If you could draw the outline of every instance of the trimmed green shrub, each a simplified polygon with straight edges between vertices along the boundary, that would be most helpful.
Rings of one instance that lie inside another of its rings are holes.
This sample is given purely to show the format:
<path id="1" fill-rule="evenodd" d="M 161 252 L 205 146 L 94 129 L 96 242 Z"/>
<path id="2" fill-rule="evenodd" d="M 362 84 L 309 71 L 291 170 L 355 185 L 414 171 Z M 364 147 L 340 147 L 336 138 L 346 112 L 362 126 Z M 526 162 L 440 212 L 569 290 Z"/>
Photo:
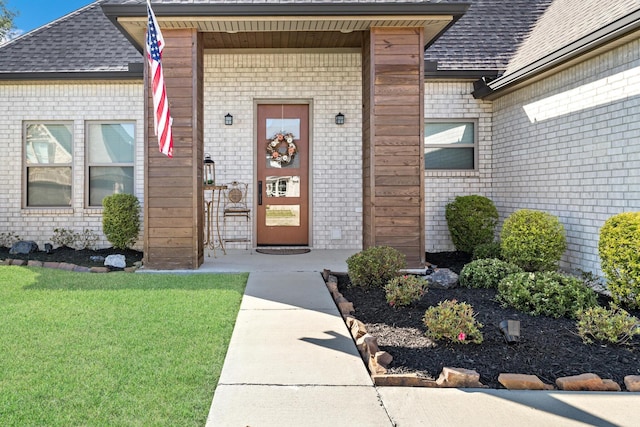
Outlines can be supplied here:
<path id="1" fill-rule="evenodd" d="M 365 288 L 381 288 L 388 282 L 395 277 L 399 276 L 399 270 L 406 268 L 406 256 L 394 248 L 383 246 L 378 246 L 366 249 L 349 257 L 346 261 L 348 268 L 348 275 L 352 285 Z"/>
<path id="2" fill-rule="evenodd" d="M 469 343 L 481 344 L 483 340 L 483 336 L 480 330 L 483 326 L 481 323 L 477 322 L 472 306 L 465 302 L 459 303 L 455 300 L 446 300 L 438 303 L 438 305 L 427 309 L 424 316 L 423 321 L 427 329 L 425 335 L 434 340 L 446 339 L 454 343 L 468 344 Z"/>
<path id="3" fill-rule="evenodd" d="M 497 288 L 500 281 L 510 274 L 522 272 L 522 269 L 516 265 L 497 259 L 479 259 L 466 264 L 461 271 L 459 277 L 459 282 L 461 286 L 469 288 Z"/>
<path id="4" fill-rule="evenodd" d="M 387 302 L 393 307 L 406 306 L 412 303 L 412 302 L 420 300 L 427 291 L 428 283 L 425 279 L 412 275 L 403 275 L 391 279 L 384 287 Z"/>
<path id="5" fill-rule="evenodd" d="M 545 315 L 557 318 L 564 317 L 574 318 L 578 310 L 589 308 L 597 305 L 597 295 L 592 289 L 586 286 L 582 281 L 575 277 L 555 272 L 524 272 L 510 275 L 501 280 L 498 286 L 497 299 L 506 306 L 510 306 L 533 315 Z"/>
<path id="6" fill-rule="evenodd" d="M 457 250 L 471 254 L 477 245 L 493 241 L 496 227 L 498 220 L 498 213 L 496 208 L 492 201 L 485 197 L 477 195 L 471 195 L 467 196 L 457 196 L 454 201 L 446 205 L 445 214 L 449 231 L 454 245 Z"/>
<path id="7" fill-rule="evenodd" d="M 629 212 L 616 215 L 608 219 L 600 230 L 599 242 L 598 246 L 602 269 L 607 280 L 607 286 L 611 293 L 613 299 L 616 303 L 634 308 L 640 308 L 640 212 Z"/>
<path id="8" fill-rule="evenodd" d="M 473 260 L 480 259 L 487 259 L 491 258 L 498 259 L 502 259 L 501 248 L 500 242 L 491 242 L 489 243 L 483 243 L 476 246 L 473 251 L 472 258 Z"/>
<path id="9" fill-rule="evenodd" d="M 636 335 L 640 334 L 640 320 L 619 307 L 614 303 L 610 303 L 609 309 L 600 306 L 588 308 L 577 313 L 577 320 L 576 325 L 578 333 L 585 343 L 589 344 L 594 340 L 603 342 L 607 342 L 620 345 L 625 344 Z"/>
<path id="10" fill-rule="evenodd" d="M 512 213 L 504 222 L 501 237 L 501 251 L 503 259 L 519 266 L 526 271 L 550 271 L 557 270 L 559 262 L 567 246 L 564 227 L 556 217 L 546 212 L 524 209 Z"/>
<path id="11" fill-rule="evenodd" d="M 102 221 L 103 227 L 103 231 L 107 239 L 115 248 L 122 249 L 126 249 L 133 245 L 136 241 L 139 233 L 140 225 L 139 215 L 140 211 L 139 201 L 134 195 L 128 194 L 114 194 L 103 198 L 103 217 Z"/>

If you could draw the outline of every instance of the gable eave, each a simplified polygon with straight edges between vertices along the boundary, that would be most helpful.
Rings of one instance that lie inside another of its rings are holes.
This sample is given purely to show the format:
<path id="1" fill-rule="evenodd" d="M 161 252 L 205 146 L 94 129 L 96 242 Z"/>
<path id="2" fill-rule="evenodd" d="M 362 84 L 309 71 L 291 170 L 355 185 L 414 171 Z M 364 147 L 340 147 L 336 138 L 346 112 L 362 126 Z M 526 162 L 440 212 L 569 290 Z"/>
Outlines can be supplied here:
<path id="1" fill-rule="evenodd" d="M 513 72 L 505 74 L 487 84 L 490 89 L 482 99 L 492 100 L 518 89 L 526 85 L 558 72 L 610 49 L 636 39 L 640 38 L 640 8 L 634 12 L 610 24 L 595 31 L 590 34 L 567 45 Z"/>
<path id="2" fill-rule="evenodd" d="M 425 28 L 425 42 L 430 43 L 441 34 L 463 15 L 470 5 L 466 3 L 447 4 L 437 3 L 352 3 L 342 4 L 338 7 L 330 3 L 264 3 L 257 4 L 226 3 L 217 5 L 205 4 L 160 4 L 152 6 L 161 28 L 195 28 L 202 32 L 207 32 L 231 34 L 253 32 L 275 32 L 279 31 L 296 32 L 323 31 L 347 34 L 359 31 L 365 31 L 377 26 L 389 27 L 400 26 Z M 104 13 L 125 35 L 140 52 L 143 48 L 147 22 L 147 13 L 145 4 L 102 4 L 102 8 Z"/>

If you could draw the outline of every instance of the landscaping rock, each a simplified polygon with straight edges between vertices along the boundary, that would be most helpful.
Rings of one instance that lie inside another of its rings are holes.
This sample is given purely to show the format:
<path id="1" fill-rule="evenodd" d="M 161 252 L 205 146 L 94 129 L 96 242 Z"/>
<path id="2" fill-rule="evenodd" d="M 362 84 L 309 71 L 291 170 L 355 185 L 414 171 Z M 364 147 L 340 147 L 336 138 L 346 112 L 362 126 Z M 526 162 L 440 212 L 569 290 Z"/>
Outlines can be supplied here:
<path id="1" fill-rule="evenodd" d="M 640 392 L 640 375 L 627 375 L 629 376 L 625 376 L 624 380 L 625 386 L 628 391 L 635 392 Z"/>
<path id="2" fill-rule="evenodd" d="M 22 266 L 27 265 L 27 261 L 19 259 L 14 259 L 11 261 L 11 265 L 18 266 Z"/>
<path id="3" fill-rule="evenodd" d="M 466 369 L 462 368 L 444 367 L 439 377 L 436 382 L 439 387 L 454 388 L 484 388 L 487 387 L 480 382 L 480 374 L 474 370 Z"/>
<path id="4" fill-rule="evenodd" d="M 508 373 L 501 373 L 498 377 L 498 381 L 506 388 L 510 390 L 553 390 L 554 388 L 552 385 L 543 383 L 537 376 L 531 375 Z"/>
<path id="5" fill-rule="evenodd" d="M 369 334 L 365 334 L 356 341 L 356 345 L 364 362 L 367 366 L 371 375 L 376 374 L 383 374 L 387 372 L 386 368 L 378 363 L 378 361 L 375 356 L 379 353 L 379 350 L 377 342 L 377 338 Z"/>
<path id="6" fill-rule="evenodd" d="M 326 284 L 327 288 L 332 296 L 333 296 L 340 292 L 338 292 L 338 286 L 337 282 L 333 282 L 330 281 L 326 282 Z"/>
<path id="7" fill-rule="evenodd" d="M 122 268 L 123 270 L 126 266 L 126 260 L 124 255 L 116 254 L 112 255 L 107 256 L 104 262 L 104 266 L 107 267 Z"/>
<path id="8" fill-rule="evenodd" d="M 91 273 L 107 273 L 109 272 L 109 268 L 107 267 L 91 267 L 90 270 Z"/>
<path id="9" fill-rule="evenodd" d="M 393 356 L 387 352 L 385 351 L 378 351 L 375 355 L 374 357 L 377 363 L 387 369 L 393 360 Z"/>
<path id="10" fill-rule="evenodd" d="M 90 256 L 90 261 L 95 262 L 101 263 L 105 261 L 105 257 L 98 255 L 93 255 L 95 256 Z"/>
<path id="11" fill-rule="evenodd" d="M 33 260 L 29 260 L 27 263 L 28 266 L 39 267 L 43 267 L 43 262 L 41 261 Z"/>
<path id="12" fill-rule="evenodd" d="M 74 271 L 77 266 L 74 264 L 64 262 L 60 262 L 62 263 L 59 263 L 58 268 L 63 270 L 70 271 Z"/>
<path id="13" fill-rule="evenodd" d="M 341 315 L 346 316 L 352 314 L 355 310 L 352 303 L 350 302 L 339 293 L 337 293 L 335 297 L 335 301 L 341 314 Z"/>
<path id="14" fill-rule="evenodd" d="M 20 241 L 13 244 L 8 253 L 13 255 L 17 254 L 27 254 L 38 251 L 38 246 L 36 242 L 32 241 Z"/>
<path id="15" fill-rule="evenodd" d="M 430 288 L 443 289 L 449 289 L 457 287 L 458 281 L 458 275 L 449 269 L 443 268 L 435 271 L 430 275 L 426 277 Z"/>
<path id="16" fill-rule="evenodd" d="M 355 318 L 351 316 L 345 316 L 345 322 L 350 331 L 352 336 L 354 340 L 357 340 L 363 336 L 367 333 L 366 326 L 361 322 Z"/>
<path id="17" fill-rule="evenodd" d="M 437 385 L 435 380 L 419 376 L 415 374 L 388 374 L 384 375 L 372 375 L 372 378 L 376 386 L 395 386 L 418 387 L 430 387 L 435 388 Z"/>
<path id="18" fill-rule="evenodd" d="M 603 380 L 598 375 L 591 373 L 587 373 L 578 375 L 558 378 L 555 383 L 560 390 L 573 391 L 620 391 L 621 389 L 618 383 L 608 379 Z"/>

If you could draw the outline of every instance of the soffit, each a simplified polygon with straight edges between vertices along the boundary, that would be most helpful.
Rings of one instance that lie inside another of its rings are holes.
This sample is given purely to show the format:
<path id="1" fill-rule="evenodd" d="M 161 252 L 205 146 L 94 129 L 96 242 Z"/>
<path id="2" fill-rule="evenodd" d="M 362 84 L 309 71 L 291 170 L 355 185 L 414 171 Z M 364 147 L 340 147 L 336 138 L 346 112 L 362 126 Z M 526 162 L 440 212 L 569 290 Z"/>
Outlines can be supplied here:
<path id="1" fill-rule="evenodd" d="M 213 48 L 311 48 L 356 47 L 361 46 L 361 36 L 359 32 L 375 27 L 421 27 L 425 29 L 425 43 L 427 44 L 455 20 L 453 15 L 381 15 L 379 16 L 349 16 L 345 17 L 327 16 L 268 16 L 252 17 L 242 16 L 208 17 L 156 17 L 162 30 L 192 28 L 204 33 L 204 47 L 208 49 Z M 116 20 L 122 28 L 140 48 L 144 46 L 145 34 L 147 23 L 146 17 L 120 17 Z"/>

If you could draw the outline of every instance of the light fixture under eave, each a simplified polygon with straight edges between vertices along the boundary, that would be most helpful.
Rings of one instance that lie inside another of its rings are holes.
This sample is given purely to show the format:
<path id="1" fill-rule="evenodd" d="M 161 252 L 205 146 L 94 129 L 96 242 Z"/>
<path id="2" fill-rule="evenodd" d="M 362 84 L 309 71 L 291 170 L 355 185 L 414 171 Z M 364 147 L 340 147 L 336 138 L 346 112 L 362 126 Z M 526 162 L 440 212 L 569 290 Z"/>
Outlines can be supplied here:
<path id="1" fill-rule="evenodd" d="M 227 113 L 224 118 L 225 120 L 225 125 L 232 125 L 233 123 L 233 116 L 231 114 Z"/>
<path id="2" fill-rule="evenodd" d="M 335 124 L 339 125 L 343 125 L 345 122 L 345 116 L 340 111 L 335 117 Z"/>

